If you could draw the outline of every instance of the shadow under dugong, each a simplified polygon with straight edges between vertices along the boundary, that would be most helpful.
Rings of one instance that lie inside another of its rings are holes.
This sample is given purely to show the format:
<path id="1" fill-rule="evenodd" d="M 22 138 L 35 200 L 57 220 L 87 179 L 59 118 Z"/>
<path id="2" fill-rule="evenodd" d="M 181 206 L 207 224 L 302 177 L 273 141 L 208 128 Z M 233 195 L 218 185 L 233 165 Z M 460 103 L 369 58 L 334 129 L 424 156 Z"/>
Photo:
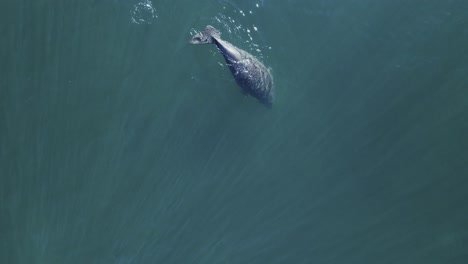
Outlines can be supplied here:
<path id="1" fill-rule="evenodd" d="M 208 25 L 203 31 L 195 34 L 189 42 L 191 44 L 215 44 L 220 52 L 223 56 L 231 72 L 237 83 L 243 90 L 244 94 L 248 94 L 258 99 L 262 103 L 268 107 L 271 107 L 273 103 L 274 93 L 273 79 L 268 69 L 257 59 L 252 55 L 247 52 L 236 47 L 230 43 L 221 39 L 220 37 L 221 33 L 211 25 Z"/>

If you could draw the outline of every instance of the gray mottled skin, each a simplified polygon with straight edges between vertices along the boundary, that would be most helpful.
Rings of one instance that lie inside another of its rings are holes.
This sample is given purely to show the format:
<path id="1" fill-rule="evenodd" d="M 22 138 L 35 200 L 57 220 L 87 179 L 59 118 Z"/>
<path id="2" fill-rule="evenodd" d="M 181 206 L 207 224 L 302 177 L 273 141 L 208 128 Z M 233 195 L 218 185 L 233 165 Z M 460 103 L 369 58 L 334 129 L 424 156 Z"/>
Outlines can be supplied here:
<path id="1" fill-rule="evenodd" d="M 239 86 L 243 89 L 244 93 L 252 95 L 265 105 L 271 108 L 273 101 L 274 90 L 273 85 L 273 79 L 268 69 L 258 60 L 252 55 L 236 47 L 228 42 L 221 39 L 220 36 L 220 32 L 213 27 L 209 25 L 202 31 L 195 34 L 189 42 L 191 44 L 215 44 L 223 56 L 231 72 Z"/>

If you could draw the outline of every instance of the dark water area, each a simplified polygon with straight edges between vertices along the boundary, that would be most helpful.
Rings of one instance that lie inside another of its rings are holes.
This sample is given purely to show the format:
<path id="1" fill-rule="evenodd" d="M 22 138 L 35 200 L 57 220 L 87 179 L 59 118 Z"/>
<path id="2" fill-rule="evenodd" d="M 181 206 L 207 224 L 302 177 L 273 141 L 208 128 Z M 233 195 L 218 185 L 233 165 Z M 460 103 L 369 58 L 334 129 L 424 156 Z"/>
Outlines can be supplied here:
<path id="1" fill-rule="evenodd" d="M 468 1 L 457 0 L 404 1 L 400 0 L 288 0 L 161 1 L 151 0 L 0 0 L 0 263 L 409 263 L 468 263 Z M 275 100 L 272 110 L 242 94 L 214 46 L 188 46 L 191 35 L 209 24 L 219 28 L 223 38 L 258 57 L 270 68 L 275 80 Z"/>

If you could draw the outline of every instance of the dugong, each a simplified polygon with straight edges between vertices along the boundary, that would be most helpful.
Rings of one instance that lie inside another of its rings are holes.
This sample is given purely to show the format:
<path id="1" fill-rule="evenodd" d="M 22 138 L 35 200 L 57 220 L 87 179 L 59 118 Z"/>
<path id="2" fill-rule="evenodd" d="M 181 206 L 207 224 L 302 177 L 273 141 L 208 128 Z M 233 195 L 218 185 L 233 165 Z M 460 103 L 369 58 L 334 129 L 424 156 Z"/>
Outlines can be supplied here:
<path id="1" fill-rule="evenodd" d="M 274 93 L 273 77 L 268 69 L 257 59 L 254 56 L 224 40 L 220 38 L 221 33 L 211 25 L 208 25 L 204 30 L 195 34 L 189 42 L 191 44 L 215 44 L 219 51 L 223 56 L 231 72 L 237 83 L 242 89 L 245 94 L 249 94 L 268 107 L 271 107 L 273 103 Z"/>

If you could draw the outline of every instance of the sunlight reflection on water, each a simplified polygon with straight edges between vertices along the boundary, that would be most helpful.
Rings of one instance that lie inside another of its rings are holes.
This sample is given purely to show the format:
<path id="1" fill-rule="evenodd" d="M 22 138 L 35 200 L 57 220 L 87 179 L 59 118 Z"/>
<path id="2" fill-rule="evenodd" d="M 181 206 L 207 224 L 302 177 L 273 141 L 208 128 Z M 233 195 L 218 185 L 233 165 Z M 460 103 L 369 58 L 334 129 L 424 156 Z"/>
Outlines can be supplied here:
<path id="1" fill-rule="evenodd" d="M 256 25 L 255 20 L 256 11 L 261 6 L 257 3 L 250 8 L 243 10 L 229 1 L 220 1 L 224 4 L 222 13 L 218 13 L 214 18 L 214 23 L 217 24 L 221 31 L 230 37 L 225 37 L 229 42 L 229 39 L 234 42 L 237 40 L 247 44 L 248 48 L 247 50 L 251 52 L 261 59 L 267 57 L 263 53 L 264 49 L 271 50 L 271 46 L 257 43 L 261 33 L 261 29 Z"/>

